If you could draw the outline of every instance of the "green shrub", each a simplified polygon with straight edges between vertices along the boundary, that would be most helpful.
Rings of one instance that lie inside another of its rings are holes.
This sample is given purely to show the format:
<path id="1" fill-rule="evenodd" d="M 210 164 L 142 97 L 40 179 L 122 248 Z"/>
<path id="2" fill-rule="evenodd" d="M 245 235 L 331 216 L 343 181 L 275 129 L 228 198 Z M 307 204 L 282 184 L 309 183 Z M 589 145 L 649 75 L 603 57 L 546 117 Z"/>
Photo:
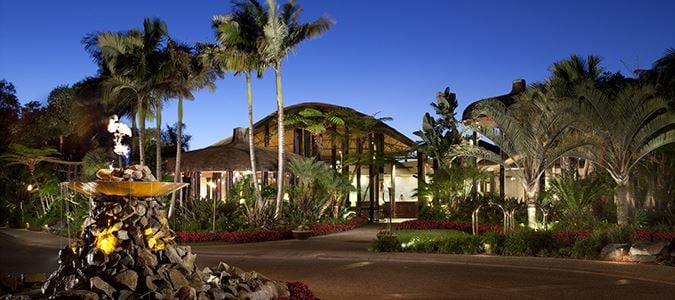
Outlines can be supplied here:
<path id="1" fill-rule="evenodd" d="M 485 232 L 481 237 L 481 241 L 485 248 L 487 254 L 500 255 L 504 253 L 504 248 L 506 239 L 506 235 L 502 233 L 496 232 Z"/>
<path id="2" fill-rule="evenodd" d="M 371 251 L 380 252 L 396 252 L 401 250 L 401 244 L 398 239 L 394 236 L 381 236 L 374 240 L 371 246 Z"/>
<path id="3" fill-rule="evenodd" d="M 448 213 L 447 209 L 438 205 L 436 206 L 425 205 L 420 208 L 417 216 L 419 220 L 448 220 Z"/>
<path id="4" fill-rule="evenodd" d="M 587 258 L 592 259 L 598 257 L 603 247 L 608 243 L 607 238 L 605 233 L 601 231 L 596 231 L 589 237 L 585 239 L 579 240 L 574 243 L 571 250 L 571 256 L 577 258 Z"/>
<path id="5" fill-rule="evenodd" d="M 611 227 L 605 230 L 603 233 L 605 236 L 604 243 L 630 243 L 632 238 L 633 230 L 630 226 L 623 226 L 619 225 L 617 226 Z"/>
<path id="6" fill-rule="evenodd" d="M 547 256 L 552 252 L 555 247 L 555 241 L 551 232 L 547 231 L 536 231 L 528 229 L 515 231 L 506 235 L 506 239 L 504 245 L 504 252 L 506 255 L 527 256 Z"/>

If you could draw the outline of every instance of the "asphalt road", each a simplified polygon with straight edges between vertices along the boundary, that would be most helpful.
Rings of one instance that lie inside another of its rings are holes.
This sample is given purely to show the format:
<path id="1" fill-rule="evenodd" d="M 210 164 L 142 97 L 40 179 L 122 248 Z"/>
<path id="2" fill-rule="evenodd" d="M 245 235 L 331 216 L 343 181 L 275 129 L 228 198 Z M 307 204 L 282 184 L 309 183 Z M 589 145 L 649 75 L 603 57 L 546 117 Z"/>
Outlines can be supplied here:
<path id="1" fill-rule="evenodd" d="M 473 257 L 421 254 L 383 254 L 367 252 L 367 235 L 338 234 L 304 241 L 295 240 L 235 245 L 193 245 L 193 252 L 198 254 L 196 263 L 200 266 L 213 266 L 222 261 L 246 270 L 255 270 L 272 279 L 287 281 L 304 281 L 321 299 L 567 299 L 672 299 L 675 294 L 675 281 L 668 274 L 675 273 L 675 269 L 669 267 L 598 263 L 572 260 L 524 258 Z M 56 268 L 56 257 L 59 241 L 32 233 L 23 235 L 18 238 L 7 235 L 0 229 L 0 272 L 13 274 L 25 272 L 50 272 Z M 666 274 L 662 279 L 658 274 Z"/>

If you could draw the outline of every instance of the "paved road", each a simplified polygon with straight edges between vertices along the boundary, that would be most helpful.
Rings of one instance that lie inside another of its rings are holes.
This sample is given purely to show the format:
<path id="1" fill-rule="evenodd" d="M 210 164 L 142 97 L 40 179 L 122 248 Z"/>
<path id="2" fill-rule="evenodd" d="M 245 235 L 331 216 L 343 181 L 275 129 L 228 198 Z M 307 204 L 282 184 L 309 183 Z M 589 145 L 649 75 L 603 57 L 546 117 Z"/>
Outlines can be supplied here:
<path id="1" fill-rule="evenodd" d="M 220 260 L 247 270 L 255 270 L 273 279 L 289 281 L 299 280 L 306 283 L 323 299 L 496 299 L 672 299 L 675 292 L 675 270 L 671 267 L 625 264 L 562 259 L 420 254 L 414 253 L 373 253 L 366 250 L 379 226 L 370 226 L 350 232 L 318 237 L 305 241 L 294 240 L 234 245 L 202 244 L 193 246 L 193 251 L 198 254 L 197 263 L 201 266 L 216 265 Z M 63 241 L 45 234 L 22 231 L 0 230 L 0 272 L 9 273 L 42 271 L 47 273 L 56 267 L 56 246 L 62 245 Z"/>

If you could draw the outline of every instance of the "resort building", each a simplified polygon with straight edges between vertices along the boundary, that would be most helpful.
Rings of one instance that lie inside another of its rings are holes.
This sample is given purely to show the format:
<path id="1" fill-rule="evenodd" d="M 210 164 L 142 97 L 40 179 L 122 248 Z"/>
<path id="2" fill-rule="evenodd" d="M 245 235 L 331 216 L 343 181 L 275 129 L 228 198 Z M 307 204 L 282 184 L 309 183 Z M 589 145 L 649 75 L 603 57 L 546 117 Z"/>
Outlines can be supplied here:
<path id="1" fill-rule="evenodd" d="M 395 199 L 395 217 L 416 217 L 417 208 L 415 192 L 418 186 L 418 178 L 424 178 L 427 167 L 410 154 L 414 141 L 383 122 L 372 117 L 349 108 L 331 104 L 310 102 L 287 106 L 284 111 L 285 116 L 297 115 L 304 110 L 309 109 L 322 114 L 332 114 L 344 120 L 344 126 L 321 124 L 326 130 L 321 134 L 313 134 L 306 126 L 289 126 L 285 127 L 284 146 L 287 160 L 293 157 L 314 157 L 325 162 L 342 174 L 349 174 L 349 178 L 356 189 L 348 196 L 347 203 L 372 220 L 376 220 L 383 216 L 385 203 Z M 248 144 L 247 129 L 237 127 L 232 135 L 208 147 L 187 152 L 182 154 L 181 169 L 185 182 L 191 182 L 190 188 L 185 195 L 197 199 L 205 198 L 225 200 L 227 194 L 238 180 L 244 176 L 251 175 Z M 278 177 L 277 171 L 277 151 L 278 143 L 276 115 L 275 111 L 254 124 L 254 141 L 257 164 L 255 178 L 261 185 L 275 184 Z M 288 173 L 283 177 L 287 184 L 294 184 L 294 178 Z M 173 170 L 174 160 L 169 160 L 167 166 L 169 170 Z"/>

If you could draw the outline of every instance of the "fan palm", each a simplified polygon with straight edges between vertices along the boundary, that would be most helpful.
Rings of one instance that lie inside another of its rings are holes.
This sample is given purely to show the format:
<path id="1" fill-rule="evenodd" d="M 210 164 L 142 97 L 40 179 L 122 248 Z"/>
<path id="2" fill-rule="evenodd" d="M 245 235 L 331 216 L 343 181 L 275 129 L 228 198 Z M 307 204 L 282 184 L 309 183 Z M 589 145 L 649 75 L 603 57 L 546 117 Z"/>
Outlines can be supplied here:
<path id="1" fill-rule="evenodd" d="M 310 23 L 300 23 L 299 18 L 302 11 L 301 7 L 296 4 L 294 0 L 290 0 L 283 5 L 280 10 L 277 6 L 276 0 L 267 0 L 268 8 L 267 18 L 264 28 L 264 41 L 258 45 L 261 56 L 264 61 L 274 69 L 275 75 L 277 105 L 278 143 L 278 149 L 277 192 L 275 218 L 281 217 L 282 203 L 284 192 L 284 129 L 283 96 L 281 82 L 281 71 L 283 59 L 303 41 L 318 36 L 329 29 L 335 23 L 327 17 L 323 16 Z"/>
<path id="2" fill-rule="evenodd" d="M 484 148 L 473 145 L 467 145 L 455 146 L 452 155 L 457 156 L 471 156 L 495 162 L 506 167 L 512 166 L 522 170 L 518 177 L 526 193 L 527 199 L 528 223 L 530 227 L 536 226 L 536 205 L 537 195 L 540 189 L 539 183 L 542 175 L 556 160 L 583 145 L 587 145 L 591 142 L 579 133 L 568 129 L 581 124 L 575 119 L 574 106 L 570 101 L 565 101 L 556 97 L 548 87 L 541 85 L 531 87 L 518 97 L 515 103 L 508 107 L 502 102 L 496 99 L 490 99 L 480 104 L 473 116 L 486 115 L 494 121 L 495 127 L 487 127 L 476 124 L 469 124 L 469 128 L 477 132 L 497 145 L 509 159 L 504 159 L 498 154 Z"/>
<path id="3" fill-rule="evenodd" d="M 665 145 L 675 142 L 675 114 L 668 110 L 668 101 L 664 98 L 657 95 L 655 87 L 651 85 L 631 85 L 623 89 L 614 97 L 610 97 L 604 92 L 590 85 L 583 85 L 578 88 L 577 93 L 585 108 L 583 111 L 594 132 L 600 139 L 599 146 L 585 149 L 582 153 L 585 157 L 604 167 L 610 174 L 617 184 L 616 196 L 617 208 L 617 219 L 619 224 L 626 224 L 629 219 L 629 210 L 632 199 L 630 192 L 630 173 L 634 166 L 645 156 L 651 152 Z"/>
<path id="4" fill-rule="evenodd" d="M 251 74 L 257 71 L 259 79 L 261 77 L 265 66 L 258 51 L 258 44 L 264 38 L 263 27 L 267 19 L 266 11 L 257 0 L 233 1 L 234 9 L 232 14 L 224 16 L 213 16 L 212 21 L 212 26 L 215 31 L 218 44 L 217 48 L 211 48 L 213 57 L 222 70 L 234 71 L 235 75 L 243 73 L 246 79 L 248 114 L 248 137 L 250 162 L 253 179 L 254 192 L 256 200 L 255 210 L 262 208 L 263 201 L 256 175 L 256 165 L 253 120 L 253 98 L 251 84 Z"/>
<path id="5" fill-rule="evenodd" d="M 455 110 L 458 104 L 456 98 L 456 94 L 450 92 L 449 88 L 445 88 L 444 92 L 439 92 L 436 97 L 436 103 L 430 103 L 434 109 L 436 114 L 441 117 L 437 119 L 432 117 L 429 113 L 425 113 L 422 122 L 422 129 L 414 132 L 413 134 L 421 138 L 417 143 L 416 147 L 418 151 L 421 151 L 429 155 L 433 158 L 433 165 L 435 172 L 441 167 L 446 167 L 450 165 L 446 162 L 445 155 L 450 149 L 452 145 L 461 143 L 463 136 L 458 127 L 455 117 Z"/>

